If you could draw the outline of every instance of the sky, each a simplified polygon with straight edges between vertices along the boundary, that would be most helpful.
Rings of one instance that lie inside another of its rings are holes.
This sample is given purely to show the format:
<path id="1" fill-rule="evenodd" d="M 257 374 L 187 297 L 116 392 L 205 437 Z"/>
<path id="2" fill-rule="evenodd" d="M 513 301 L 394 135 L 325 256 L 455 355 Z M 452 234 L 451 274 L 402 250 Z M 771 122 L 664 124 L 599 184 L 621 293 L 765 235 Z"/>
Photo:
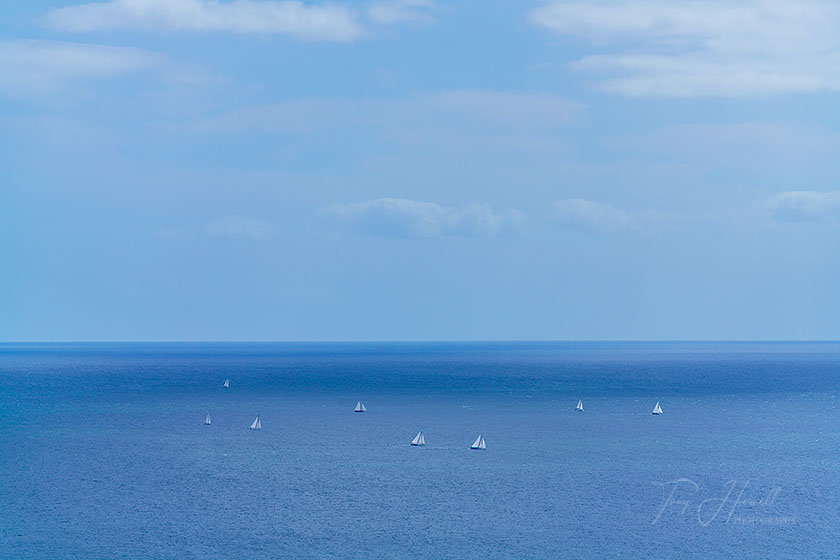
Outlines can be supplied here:
<path id="1" fill-rule="evenodd" d="M 743 340 L 840 339 L 840 184 L 840 3 L 820 1 L 498 0 L 391 0 L 312 2 L 268 0 L 5 0 L 0 7 L 0 341 L 211 340 Z"/>

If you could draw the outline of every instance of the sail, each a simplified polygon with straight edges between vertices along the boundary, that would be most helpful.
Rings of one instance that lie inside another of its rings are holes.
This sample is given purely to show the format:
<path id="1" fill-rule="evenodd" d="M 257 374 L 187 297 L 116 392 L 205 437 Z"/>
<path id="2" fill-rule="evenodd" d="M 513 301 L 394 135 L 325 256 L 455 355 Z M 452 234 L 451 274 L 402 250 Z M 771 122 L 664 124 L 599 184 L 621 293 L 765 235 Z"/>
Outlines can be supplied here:
<path id="1" fill-rule="evenodd" d="M 582 402 L 580 399 L 575 408 L 578 411 L 583 411 L 584 409 Z"/>
<path id="2" fill-rule="evenodd" d="M 206 425 L 210 425 L 211 423 L 211 419 L 209 413 L 208 413 L 205 420 L 204 424 Z"/>
<path id="3" fill-rule="evenodd" d="M 226 379 L 223 386 L 225 388 L 229 388 L 229 379 Z"/>
<path id="4" fill-rule="evenodd" d="M 354 412 L 366 412 L 367 410 L 363 403 L 359 401 L 356 406 L 354 410 Z"/>
<path id="5" fill-rule="evenodd" d="M 411 445 L 416 446 L 425 445 L 425 441 L 424 436 L 422 430 L 415 436 L 415 438 L 411 441 Z"/>
<path id="6" fill-rule="evenodd" d="M 251 423 L 250 429 L 257 430 L 261 429 L 261 423 L 260 418 L 258 415 L 252 424 Z"/>
<path id="7" fill-rule="evenodd" d="M 486 444 L 484 438 L 480 434 L 471 446 L 471 449 L 486 449 Z"/>
<path id="8" fill-rule="evenodd" d="M 657 415 L 664 413 L 658 401 L 652 412 L 652 414 Z"/>

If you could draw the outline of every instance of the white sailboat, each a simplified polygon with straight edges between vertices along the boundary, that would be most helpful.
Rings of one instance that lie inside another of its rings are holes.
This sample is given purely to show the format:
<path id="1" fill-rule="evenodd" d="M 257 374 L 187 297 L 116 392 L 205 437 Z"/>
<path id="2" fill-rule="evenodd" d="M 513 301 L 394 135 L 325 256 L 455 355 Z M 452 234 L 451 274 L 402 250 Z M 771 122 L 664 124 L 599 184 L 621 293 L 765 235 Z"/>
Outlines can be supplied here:
<path id="1" fill-rule="evenodd" d="M 211 425 L 211 419 L 209 413 L 208 413 L 205 420 L 204 424 L 207 425 Z"/>
<path id="2" fill-rule="evenodd" d="M 472 445 L 471 445 L 470 449 L 478 449 L 482 450 L 486 449 L 486 444 L 484 438 L 480 434 Z"/>
<path id="3" fill-rule="evenodd" d="M 259 430 L 262 428 L 260 418 L 259 414 L 251 425 L 249 429 L 255 430 Z"/>
<path id="4" fill-rule="evenodd" d="M 654 408 L 651 413 L 651 414 L 655 415 L 659 415 L 663 414 L 663 411 L 661 407 L 659 402 L 657 402 Z"/>
<path id="5" fill-rule="evenodd" d="M 229 379 L 226 379 L 223 385 L 223 388 L 229 388 Z"/>
<path id="6" fill-rule="evenodd" d="M 576 411 L 584 411 L 584 406 L 583 408 L 582 400 L 579 400 L 575 408 Z"/>
<path id="7" fill-rule="evenodd" d="M 425 440 L 422 429 L 420 431 L 411 442 L 410 445 L 415 446 L 420 446 L 425 445 Z"/>
<path id="8" fill-rule="evenodd" d="M 367 410 L 364 404 L 359 401 L 358 401 L 356 406 L 354 410 L 354 412 L 366 412 Z"/>

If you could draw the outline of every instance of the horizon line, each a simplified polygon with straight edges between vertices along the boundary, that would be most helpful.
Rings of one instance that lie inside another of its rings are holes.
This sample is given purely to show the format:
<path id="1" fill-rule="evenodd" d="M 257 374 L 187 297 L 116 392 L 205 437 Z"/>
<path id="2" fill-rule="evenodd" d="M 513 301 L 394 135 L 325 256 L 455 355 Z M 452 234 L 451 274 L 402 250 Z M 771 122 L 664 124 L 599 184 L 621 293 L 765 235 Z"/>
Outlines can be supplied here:
<path id="1" fill-rule="evenodd" d="M 777 339 L 302 339 L 298 340 L 256 339 L 188 339 L 166 340 L 144 339 L 131 340 L 127 339 L 103 340 L 3 340 L 0 344 L 250 344 L 354 344 L 445 343 L 461 344 L 472 343 L 838 343 L 840 339 L 784 339 Z"/>

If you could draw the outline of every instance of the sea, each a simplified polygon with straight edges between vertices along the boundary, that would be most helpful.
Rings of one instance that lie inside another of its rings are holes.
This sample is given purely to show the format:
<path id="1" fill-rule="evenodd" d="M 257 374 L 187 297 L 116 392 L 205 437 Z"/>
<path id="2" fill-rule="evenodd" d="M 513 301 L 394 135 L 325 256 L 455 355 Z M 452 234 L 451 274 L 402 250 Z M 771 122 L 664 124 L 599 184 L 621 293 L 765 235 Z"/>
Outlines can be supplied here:
<path id="1" fill-rule="evenodd" d="M 419 343 L 136 343 L 0 344 L 0 559 L 637 559 L 809 559 L 840 558 L 840 343 L 688 342 L 495 342 Z M 422 428 L 426 446 L 408 445 Z M 480 433 L 487 450 L 469 449 Z M 353 413 L 357 400 L 365 403 L 367 413 Z M 259 414 L 262 430 L 248 429 Z M 659 401 L 664 414 L 650 414 Z"/>

